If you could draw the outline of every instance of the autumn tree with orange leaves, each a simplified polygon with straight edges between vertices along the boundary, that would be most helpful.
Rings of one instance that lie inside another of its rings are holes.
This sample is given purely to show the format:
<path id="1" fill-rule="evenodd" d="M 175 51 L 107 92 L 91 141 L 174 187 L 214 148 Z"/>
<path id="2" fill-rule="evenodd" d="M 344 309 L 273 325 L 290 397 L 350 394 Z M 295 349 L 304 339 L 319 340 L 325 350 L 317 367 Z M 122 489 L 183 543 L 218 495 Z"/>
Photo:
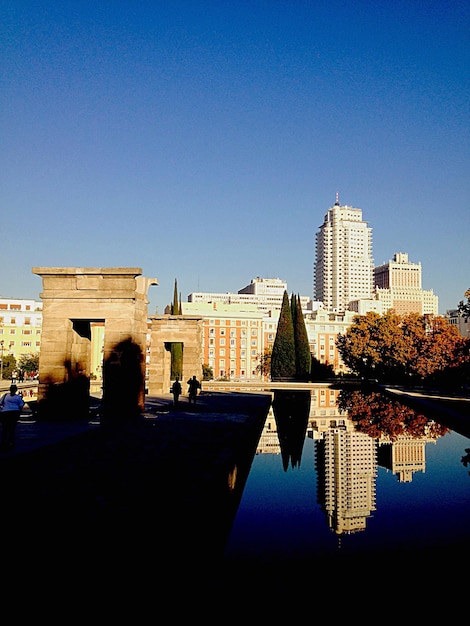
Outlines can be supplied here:
<path id="1" fill-rule="evenodd" d="M 337 346 L 344 362 L 351 371 L 364 378 L 375 378 L 382 381 L 400 383 L 447 383 L 452 380 L 456 383 L 463 385 L 468 377 L 470 366 L 469 348 L 470 340 L 461 337 L 457 328 L 449 323 L 444 317 L 412 313 L 401 317 L 392 310 L 382 315 L 370 311 L 366 316 L 356 316 L 353 323 L 344 335 L 338 335 Z"/>

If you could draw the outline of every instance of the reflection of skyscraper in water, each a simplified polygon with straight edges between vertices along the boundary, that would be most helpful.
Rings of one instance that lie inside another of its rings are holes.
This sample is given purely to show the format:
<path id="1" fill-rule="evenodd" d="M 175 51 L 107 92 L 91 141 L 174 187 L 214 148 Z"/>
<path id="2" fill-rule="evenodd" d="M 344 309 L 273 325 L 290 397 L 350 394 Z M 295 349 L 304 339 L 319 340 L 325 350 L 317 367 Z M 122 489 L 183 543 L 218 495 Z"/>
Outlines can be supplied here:
<path id="1" fill-rule="evenodd" d="M 436 437 L 427 437 L 417 438 L 407 435 L 399 435 L 395 441 L 385 441 L 381 440 L 379 443 L 378 460 L 380 466 L 390 470 L 396 475 L 400 483 L 412 482 L 413 473 L 418 471 L 425 472 L 425 447 L 427 443 L 436 443 Z"/>
<path id="2" fill-rule="evenodd" d="M 376 488 L 377 462 L 376 458 L 377 444 L 375 440 L 363 433 L 347 430 L 343 428 L 336 428 L 325 432 L 322 440 L 316 442 L 316 455 L 317 473 L 319 480 L 318 491 L 320 503 L 326 514 L 329 528 L 339 535 L 352 533 L 365 530 L 367 519 L 376 508 Z"/>

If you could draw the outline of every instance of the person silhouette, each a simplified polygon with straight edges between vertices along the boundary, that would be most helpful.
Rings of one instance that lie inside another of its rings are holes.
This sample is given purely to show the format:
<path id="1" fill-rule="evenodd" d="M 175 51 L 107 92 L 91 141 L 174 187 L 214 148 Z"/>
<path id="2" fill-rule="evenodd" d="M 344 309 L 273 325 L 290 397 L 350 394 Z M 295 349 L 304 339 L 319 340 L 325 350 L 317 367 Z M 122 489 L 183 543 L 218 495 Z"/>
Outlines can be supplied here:
<path id="1" fill-rule="evenodd" d="M 201 389 L 201 384 L 198 380 L 194 374 L 192 378 L 191 378 L 187 381 L 188 387 L 188 391 L 189 403 L 194 402 L 192 403 L 196 404 L 197 394 L 198 396 L 198 390 Z"/>
<path id="2" fill-rule="evenodd" d="M 177 376 L 173 384 L 171 389 L 173 396 L 173 405 L 175 408 L 178 404 L 179 397 L 182 391 L 181 383 L 179 381 L 179 377 Z"/>
<path id="3" fill-rule="evenodd" d="M 0 450 L 4 451 L 13 450 L 15 443 L 15 432 L 17 423 L 20 417 L 21 411 L 25 403 L 21 394 L 17 394 L 18 387 L 12 383 L 9 393 L 5 393 L 0 400 L 0 418 L 2 425 L 2 432 L 0 442 Z"/>

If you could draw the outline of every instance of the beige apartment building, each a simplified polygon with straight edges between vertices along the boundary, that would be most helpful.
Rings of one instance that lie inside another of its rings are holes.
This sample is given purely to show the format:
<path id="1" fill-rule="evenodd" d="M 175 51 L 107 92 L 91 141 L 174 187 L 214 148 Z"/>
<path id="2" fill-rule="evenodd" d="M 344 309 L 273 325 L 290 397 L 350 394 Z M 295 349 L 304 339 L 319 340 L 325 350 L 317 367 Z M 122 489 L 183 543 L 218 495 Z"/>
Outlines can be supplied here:
<path id="1" fill-rule="evenodd" d="M 0 360 L 7 356 L 14 356 L 17 361 L 22 355 L 29 354 L 36 354 L 40 352 L 41 340 L 42 318 L 42 302 L 26 299 L 20 299 L 0 298 Z"/>
<path id="2" fill-rule="evenodd" d="M 204 362 L 212 368 L 215 379 L 246 380 L 259 380 L 263 377 L 259 371 L 260 357 L 267 350 L 272 349 L 276 334 L 282 300 L 274 306 L 272 300 L 269 305 L 262 294 L 252 295 L 251 302 L 246 304 L 232 303 L 223 300 L 227 294 L 207 294 L 208 301 L 204 301 L 200 293 L 192 301 L 182 303 L 182 314 L 201 315 L 203 322 L 203 346 Z M 311 353 L 322 364 L 332 365 L 335 373 L 347 373 L 347 369 L 342 360 L 336 345 L 336 340 L 339 333 L 345 333 L 356 313 L 350 311 L 342 312 L 328 312 L 304 296 L 301 300 L 304 305 L 304 317 Z M 283 283 L 282 294 L 287 288 L 287 284 Z"/>
<path id="3" fill-rule="evenodd" d="M 382 302 L 384 312 L 393 308 L 398 315 L 405 315 L 411 313 L 417 313 L 421 315 L 438 315 L 438 296 L 434 294 L 432 290 L 422 290 L 422 270 L 421 263 L 410 263 L 407 253 L 396 253 L 392 259 L 385 263 L 374 268 L 374 281 L 375 299 Z"/>

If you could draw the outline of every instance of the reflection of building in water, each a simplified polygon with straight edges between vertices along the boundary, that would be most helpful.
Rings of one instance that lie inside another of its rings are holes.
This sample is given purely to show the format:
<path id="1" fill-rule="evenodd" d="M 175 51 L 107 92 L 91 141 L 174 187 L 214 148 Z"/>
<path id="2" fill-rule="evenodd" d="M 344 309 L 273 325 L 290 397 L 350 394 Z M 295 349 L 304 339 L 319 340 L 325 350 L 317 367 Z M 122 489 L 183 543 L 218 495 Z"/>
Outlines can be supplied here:
<path id="1" fill-rule="evenodd" d="M 375 440 L 363 433 L 352 431 L 348 431 L 344 428 L 329 429 L 324 433 L 322 442 L 316 442 L 317 461 L 322 460 L 323 469 L 318 462 L 317 470 L 320 482 L 322 476 L 324 481 L 323 490 L 319 484 L 320 502 L 327 516 L 329 527 L 338 534 L 351 533 L 364 530 L 366 526 L 366 520 L 376 508 L 375 495 L 376 491 L 375 480 L 377 472 L 377 463 L 376 456 L 377 444 Z"/>
<path id="2" fill-rule="evenodd" d="M 418 471 L 425 472 L 425 448 L 426 444 L 431 442 L 436 443 L 436 438 L 432 437 L 423 437 L 419 439 L 406 435 L 399 435 L 395 441 L 385 441 L 381 440 L 379 443 L 378 460 L 380 466 L 390 470 L 397 476 L 399 482 L 405 483 L 412 481 L 413 473 Z"/>
<path id="3" fill-rule="evenodd" d="M 318 500 L 327 516 L 329 527 L 338 534 L 356 532 L 366 529 L 366 520 L 375 509 L 375 482 L 377 471 L 377 442 L 366 434 L 355 431 L 353 422 L 348 417 L 347 411 L 340 411 L 337 402 L 340 391 L 325 386 L 313 389 L 312 394 L 307 435 L 315 440 L 316 465 L 318 484 L 317 488 Z"/>
<path id="4" fill-rule="evenodd" d="M 271 406 L 268 412 L 264 427 L 257 446 L 256 454 L 280 454 L 281 450 L 278 435 L 277 427 L 272 406 Z"/>
<path id="5" fill-rule="evenodd" d="M 311 395 L 311 400 L 309 417 L 307 429 L 307 434 L 309 438 L 316 439 L 322 438 L 324 432 L 332 428 L 341 427 L 351 430 L 354 429 L 353 424 L 347 418 L 347 413 L 340 411 L 337 405 L 337 401 L 340 390 L 330 388 L 326 386 L 312 388 Z"/>

